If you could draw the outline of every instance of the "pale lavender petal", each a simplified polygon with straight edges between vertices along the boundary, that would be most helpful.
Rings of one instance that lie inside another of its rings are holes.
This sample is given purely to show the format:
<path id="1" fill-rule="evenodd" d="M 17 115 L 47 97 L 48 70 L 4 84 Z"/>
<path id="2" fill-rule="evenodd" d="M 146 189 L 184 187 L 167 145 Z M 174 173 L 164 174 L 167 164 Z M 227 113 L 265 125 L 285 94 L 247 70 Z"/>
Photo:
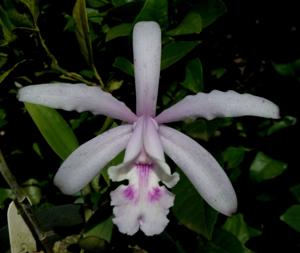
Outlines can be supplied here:
<path id="1" fill-rule="evenodd" d="M 133 32 L 133 44 L 134 64 L 135 74 L 136 96 L 136 112 L 138 116 L 145 115 L 151 116 L 155 116 L 158 89 L 160 69 L 161 53 L 161 31 L 159 25 L 155 22 L 150 21 L 148 22 L 140 22 L 135 25 Z"/>
<path id="2" fill-rule="evenodd" d="M 156 122 L 151 118 L 149 117 L 145 117 L 144 130 L 143 139 L 144 137 L 144 148 L 147 154 L 152 158 L 154 158 L 158 160 L 165 161 L 164 154 L 161 142 L 158 133 L 158 126 Z"/>
<path id="3" fill-rule="evenodd" d="M 93 179 L 107 163 L 126 147 L 128 141 L 131 135 L 132 129 L 132 125 L 123 125 L 112 129 L 94 138 L 82 145 L 73 152 L 63 163 L 55 176 L 54 181 L 55 185 L 57 185 L 64 194 L 73 194 L 77 192 L 81 189 Z"/>
<path id="4" fill-rule="evenodd" d="M 144 124 L 143 117 L 140 117 L 133 125 L 133 133 L 126 147 L 125 157 L 124 158 L 124 162 L 127 162 L 133 160 L 140 154 L 143 149 L 143 134 Z"/>
<path id="5" fill-rule="evenodd" d="M 175 186 L 179 180 L 180 178 L 178 173 L 176 172 L 172 174 L 171 175 L 171 170 L 167 163 L 163 161 L 154 159 L 152 157 L 153 163 L 154 165 L 153 170 L 159 179 L 169 188 L 171 188 Z"/>
<path id="6" fill-rule="evenodd" d="M 136 120 L 135 114 L 122 102 L 113 97 L 111 94 L 103 91 L 98 87 L 93 87 L 82 84 L 54 83 L 48 84 L 32 85 L 20 89 L 18 95 L 18 99 L 23 102 L 27 102 L 46 106 L 58 109 L 71 110 L 75 110 L 79 112 L 85 111 L 89 111 L 96 115 L 100 114 L 132 123 Z"/>
<path id="7" fill-rule="evenodd" d="M 279 118 L 279 107 L 267 99 L 249 94 L 240 94 L 234 91 L 223 92 L 216 90 L 209 93 L 199 93 L 196 95 L 186 97 L 174 105 L 164 111 L 157 116 L 156 120 L 159 124 L 178 121 L 191 117 L 202 117 L 210 120 L 217 117 L 227 117 L 250 116 L 256 116 L 270 118 Z"/>
<path id="8" fill-rule="evenodd" d="M 140 164 L 133 166 L 129 179 L 129 184 L 119 186 L 115 191 L 111 192 L 111 205 L 115 206 L 113 209 L 114 216 L 113 221 L 119 228 L 120 232 L 131 235 L 135 234 L 140 229 L 148 236 L 161 233 L 168 223 L 167 215 L 169 211 L 168 209 L 173 205 L 174 199 L 174 195 L 168 191 L 164 186 L 159 186 L 159 180 L 153 170 L 151 164 Z"/>
<path id="9" fill-rule="evenodd" d="M 187 136 L 174 129 L 164 126 L 160 126 L 159 131 L 163 147 L 166 153 L 183 171 L 201 195 L 207 202 L 209 204 L 218 211 L 226 215 L 230 215 L 237 210 L 237 201 L 235 192 L 227 176 L 216 160 L 203 148 L 196 142 Z"/>

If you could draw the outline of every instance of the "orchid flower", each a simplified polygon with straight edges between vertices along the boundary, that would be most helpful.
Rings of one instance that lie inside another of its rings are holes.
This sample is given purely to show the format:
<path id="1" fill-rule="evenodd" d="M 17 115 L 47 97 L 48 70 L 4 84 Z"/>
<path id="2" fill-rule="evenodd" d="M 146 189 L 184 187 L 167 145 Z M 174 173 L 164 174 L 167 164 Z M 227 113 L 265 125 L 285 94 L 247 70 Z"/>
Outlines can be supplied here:
<path id="1" fill-rule="evenodd" d="M 193 117 L 200 117 L 210 120 L 216 117 L 231 117 L 248 115 L 272 118 L 279 118 L 279 111 L 276 105 L 266 99 L 248 94 L 240 94 L 233 91 L 222 92 L 215 90 L 209 93 L 200 93 L 186 97 L 160 114 L 156 117 L 156 106 L 160 71 L 161 53 L 161 31 L 159 25 L 154 22 L 140 22 L 135 25 L 133 32 L 133 44 L 136 96 L 136 115 L 126 105 L 98 87 L 90 87 L 84 84 L 70 84 L 64 83 L 33 85 L 20 89 L 18 96 L 20 101 L 27 102 L 64 110 L 89 111 L 96 115 L 100 114 L 123 121 L 125 123 L 94 138 L 77 148 L 62 164 L 54 178 L 54 182 L 64 194 L 73 194 L 77 192 L 90 182 L 104 167 L 111 160 L 119 153 L 125 149 L 124 163 L 109 168 L 108 173 L 111 181 L 119 181 L 128 180 L 128 184 L 120 186 L 110 194 L 114 216 L 113 221 L 122 233 L 133 235 L 140 229 L 147 235 L 161 234 L 168 222 L 167 215 L 174 202 L 174 195 L 167 189 L 172 187 L 179 181 L 179 175 L 171 172 L 170 167 L 166 163 L 164 153 L 170 157 L 183 171 L 206 202 L 219 212 L 225 215 L 231 215 L 237 209 L 237 200 L 235 192 L 227 176 L 216 160 L 203 147 L 186 135 L 163 124 Z"/>

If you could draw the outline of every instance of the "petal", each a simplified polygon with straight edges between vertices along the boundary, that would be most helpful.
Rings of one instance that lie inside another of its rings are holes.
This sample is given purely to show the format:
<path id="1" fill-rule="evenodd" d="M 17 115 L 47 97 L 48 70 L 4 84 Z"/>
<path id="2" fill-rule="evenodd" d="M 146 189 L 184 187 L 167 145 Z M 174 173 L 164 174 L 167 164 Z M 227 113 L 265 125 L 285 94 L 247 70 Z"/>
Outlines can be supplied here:
<path id="1" fill-rule="evenodd" d="M 256 116 L 270 118 L 279 118 L 279 107 L 267 99 L 249 94 L 240 94 L 234 91 L 223 92 L 216 90 L 209 93 L 199 93 L 196 95 L 186 97 L 174 105 L 164 111 L 157 116 L 156 120 L 159 124 L 164 123 L 182 120 L 191 117 L 202 117 L 210 120 L 217 117 L 227 117 L 250 116 Z"/>
<path id="2" fill-rule="evenodd" d="M 140 117 L 137 121 L 133 126 L 134 130 L 132 135 L 126 147 L 125 157 L 124 158 L 124 162 L 127 162 L 135 159 L 141 152 L 143 148 L 143 130 L 144 126 L 143 117 Z"/>
<path id="3" fill-rule="evenodd" d="M 156 105 L 158 89 L 160 69 L 161 53 L 161 31 L 159 25 L 155 22 L 140 22 L 135 25 L 133 32 L 133 44 L 134 64 L 135 74 L 136 96 L 136 111 L 138 116 L 145 115 L 151 116 L 155 116 Z"/>
<path id="4" fill-rule="evenodd" d="M 122 102 L 113 97 L 111 94 L 103 91 L 98 87 L 93 87 L 82 84 L 54 83 L 52 84 L 44 84 L 27 86 L 19 90 L 18 99 L 23 102 L 27 102 L 46 106 L 58 109 L 71 110 L 75 110 L 79 112 L 85 111 L 89 111 L 96 115 L 101 114 L 128 122 L 133 123 L 136 119 L 135 114 Z"/>
<path id="5" fill-rule="evenodd" d="M 143 137 L 144 139 L 144 148 L 147 154 L 152 158 L 154 158 L 158 160 L 165 161 L 164 154 L 161 142 L 158 133 L 158 126 L 157 124 L 153 119 L 149 117 L 145 117 L 144 129 L 144 133 Z"/>
<path id="6" fill-rule="evenodd" d="M 157 175 L 162 182 L 170 188 L 176 185 L 179 180 L 179 174 L 175 173 L 171 176 L 171 171 L 169 166 L 165 162 L 164 153 L 160 138 L 158 134 L 158 126 L 156 122 L 152 118 L 148 117 L 145 119 L 144 130 L 144 148 L 147 154 L 155 165 L 154 170 Z"/>
<path id="7" fill-rule="evenodd" d="M 187 136 L 174 129 L 164 126 L 160 126 L 159 131 L 163 147 L 166 153 L 183 171 L 204 199 L 214 208 L 218 211 L 226 215 L 230 215 L 237 210 L 237 202 L 236 195 L 232 186 L 226 174 L 214 158 L 203 148 L 196 142 Z"/>
<path id="8" fill-rule="evenodd" d="M 159 179 L 169 188 L 171 188 L 175 186 L 179 180 L 180 178 L 178 173 L 176 172 L 172 174 L 171 173 L 170 166 L 169 168 L 168 164 L 163 161 L 159 160 L 153 160 L 154 166 L 153 170 Z"/>
<path id="9" fill-rule="evenodd" d="M 62 164 L 54 178 L 54 182 L 61 190 L 64 194 L 73 194 L 77 192 L 92 180 L 102 168 L 120 152 L 124 149 L 131 135 L 132 129 L 132 125 L 123 125 L 112 129 L 94 138 L 77 148 Z"/>
<path id="10" fill-rule="evenodd" d="M 137 232 L 139 228 L 147 235 L 152 235 L 162 233 L 168 222 L 167 215 L 169 211 L 168 209 L 173 205 L 174 197 L 172 193 L 168 192 L 164 186 L 159 186 L 158 182 L 159 180 L 153 170 L 151 165 L 147 164 L 138 164 L 140 165 L 133 166 L 131 176 L 129 179 L 129 185 L 120 185 L 115 191 L 111 192 L 111 204 L 115 206 L 113 210 L 114 216 L 113 222 L 118 226 L 120 232 L 132 235 Z"/>

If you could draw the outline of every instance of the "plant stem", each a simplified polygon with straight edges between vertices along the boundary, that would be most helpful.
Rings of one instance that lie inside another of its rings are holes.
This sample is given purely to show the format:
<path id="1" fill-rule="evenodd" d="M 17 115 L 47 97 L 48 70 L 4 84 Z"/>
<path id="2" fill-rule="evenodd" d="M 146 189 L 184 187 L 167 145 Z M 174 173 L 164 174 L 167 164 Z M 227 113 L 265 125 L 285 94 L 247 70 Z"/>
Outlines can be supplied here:
<path id="1" fill-rule="evenodd" d="M 34 215 L 33 210 L 29 202 L 25 192 L 23 190 L 18 184 L 14 176 L 9 169 L 5 161 L 3 154 L 0 149 L 0 171 L 5 180 L 12 190 L 15 196 L 14 202 L 20 214 L 29 228 L 33 235 L 47 253 L 53 253 L 52 248 L 52 243 L 51 243 L 56 236 L 52 230 L 47 231 L 43 231 L 40 226 L 38 221 Z"/>

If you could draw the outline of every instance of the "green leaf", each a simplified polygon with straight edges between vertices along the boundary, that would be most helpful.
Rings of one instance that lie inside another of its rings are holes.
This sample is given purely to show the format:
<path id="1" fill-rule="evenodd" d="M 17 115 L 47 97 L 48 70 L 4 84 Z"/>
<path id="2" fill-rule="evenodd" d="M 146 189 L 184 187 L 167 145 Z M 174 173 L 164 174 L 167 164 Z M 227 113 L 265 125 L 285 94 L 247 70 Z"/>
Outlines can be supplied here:
<path id="1" fill-rule="evenodd" d="M 9 69 L 0 74 L 0 84 L 15 70 L 18 66 L 26 61 L 27 60 L 23 60 L 17 63 Z"/>
<path id="2" fill-rule="evenodd" d="M 30 202 L 32 205 L 36 205 L 39 204 L 42 198 L 42 195 L 41 190 L 39 186 L 39 182 L 35 179 L 31 178 L 32 179 L 29 179 L 25 182 L 22 185 L 23 188 L 30 200 Z"/>
<path id="3" fill-rule="evenodd" d="M 117 57 L 114 62 L 113 65 L 113 67 L 117 68 L 127 74 L 131 76 L 134 76 L 134 69 L 133 65 L 130 61 L 123 57 Z"/>
<path id="4" fill-rule="evenodd" d="M 245 249 L 241 243 L 233 234 L 222 229 L 218 229 L 214 234 L 212 241 L 209 241 L 207 246 L 200 252 L 213 253 L 245 253 Z"/>
<path id="5" fill-rule="evenodd" d="M 123 83 L 123 80 L 120 81 L 116 80 L 111 80 L 107 85 L 107 90 L 110 92 L 120 89 Z"/>
<path id="6" fill-rule="evenodd" d="M 240 165 L 244 158 L 246 149 L 243 147 L 228 147 L 222 154 L 223 161 L 226 163 L 226 167 L 230 169 L 232 169 L 236 168 Z"/>
<path id="7" fill-rule="evenodd" d="M 105 248 L 105 241 L 97 237 L 91 236 L 87 237 L 85 237 L 80 239 L 78 243 L 81 248 L 89 252 L 104 252 Z"/>
<path id="8" fill-rule="evenodd" d="M 297 184 L 290 188 L 290 190 L 294 196 L 297 200 L 299 203 L 300 201 L 300 184 Z"/>
<path id="9" fill-rule="evenodd" d="M 196 59 L 189 61 L 186 67 L 186 71 L 184 83 L 183 81 L 182 86 L 191 91 L 195 93 L 197 93 L 203 90 L 204 83 L 203 82 L 203 71 L 202 64 L 199 58 L 196 58 Z"/>
<path id="10" fill-rule="evenodd" d="M 242 214 L 237 214 L 230 217 L 228 217 L 224 225 L 223 226 L 224 229 L 229 232 L 236 236 L 241 243 L 244 244 L 250 239 L 250 237 L 247 225 L 245 222 Z"/>
<path id="11" fill-rule="evenodd" d="M 289 208 L 288 209 L 280 218 L 280 219 L 286 223 L 291 227 L 297 231 L 300 232 L 300 205 L 294 205 Z"/>
<path id="12" fill-rule="evenodd" d="M 33 18 L 35 23 L 36 23 L 39 15 L 39 11 L 38 4 L 36 0 L 20 0 L 28 9 L 30 12 Z"/>
<path id="13" fill-rule="evenodd" d="M 5 110 L 0 108 L 0 129 L 8 123 L 6 119 L 6 111 Z"/>
<path id="14" fill-rule="evenodd" d="M 116 7 L 118 7 L 129 3 L 134 2 L 134 0 L 112 0 L 112 4 Z"/>
<path id="15" fill-rule="evenodd" d="M 275 69 L 278 73 L 279 74 L 283 76 L 294 76 L 295 72 L 294 74 L 294 67 L 292 63 L 283 64 L 279 64 L 273 63 L 273 65 Z"/>
<path id="16" fill-rule="evenodd" d="M 87 0 L 87 5 L 93 8 L 97 8 L 102 7 L 108 4 L 109 4 L 109 2 L 105 0 Z"/>
<path id="17" fill-rule="evenodd" d="M 14 195 L 11 189 L 1 188 L 0 189 L 0 208 L 3 208 L 4 206 L 4 202 L 8 199 L 13 199 L 14 197 Z"/>
<path id="18" fill-rule="evenodd" d="M 295 117 L 289 116 L 285 116 L 284 118 L 279 121 L 274 122 L 274 124 L 268 129 L 267 134 L 267 135 L 271 135 L 276 132 L 282 129 L 295 125 L 297 123 L 297 119 Z"/>
<path id="19" fill-rule="evenodd" d="M 172 210 L 176 218 L 184 225 L 190 229 L 202 235 L 208 239 L 210 239 L 216 222 L 217 216 L 217 212 L 215 211 L 206 204 L 194 187 L 187 178 L 181 172 L 180 180 L 173 190 L 174 194 L 176 195 L 175 202 L 174 206 Z"/>
<path id="20" fill-rule="evenodd" d="M 163 47 L 162 51 L 161 70 L 163 70 L 169 67 L 181 59 L 194 49 L 198 44 L 198 42 L 192 41 L 181 41 L 177 42 L 172 42 Z"/>
<path id="21" fill-rule="evenodd" d="M 186 15 L 182 21 L 176 28 L 171 30 L 167 32 L 168 35 L 173 36 L 181 35 L 194 34 L 199 34 L 202 30 L 202 21 L 201 16 L 200 14 L 193 11 L 191 11 Z"/>
<path id="22" fill-rule="evenodd" d="M 10 19 L 10 14 L 4 5 L 4 9 L 0 4 L 0 46 L 8 44 L 16 38 L 16 36 L 13 32 L 15 28 L 15 26 Z"/>
<path id="23" fill-rule="evenodd" d="M 93 55 L 90 37 L 89 33 L 89 29 L 87 13 L 85 0 L 76 0 L 76 2 L 73 9 L 73 15 L 76 27 L 76 33 L 77 39 L 79 43 L 81 52 L 85 59 L 88 64 L 92 66 L 93 64 Z"/>
<path id="24" fill-rule="evenodd" d="M 108 242 L 112 241 L 111 240 L 113 227 L 112 217 L 109 217 L 109 218 L 103 221 L 85 233 L 85 236 L 92 236 L 100 238 L 105 240 Z"/>
<path id="25" fill-rule="evenodd" d="M 78 147 L 78 143 L 77 139 L 72 130 L 66 122 L 58 112 L 54 109 L 53 109 L 39 105 L 32 104 L 28 103 L 25 103 L 25 106 L 30 115 L 43 136 L 47 142 L 57 155 L 64 159 L 68 157 L 72 151 Z"/>
<path id="26" fill-rule="evenodd" d="M 168 21 L 168 1 L 166 0 L 146 0 L 140 12 L 137 16 L 134 22 L 135 23 L 139 22 L 140 21 L 154 21 L 158 22 L 161 26 L 161 27 L 165 27 L 167 25 Z"/>
<path id="27" fill-rule="evenodd" d="M 193 11 L 197 11 L 201 16 L 202 20 L 202 27 L 204 28 L 208 26 L 214 22 L 220 17 L 225 14 L 227 10 L 225 5 L 223 1 L 221 0 L 211 0 L 207 1 L 199 1 L 200 3 L 198 7 Z"/>
<path id="28" fill-rule="evenodd" d="M 94 24 L 100 25 L 103 19 L 102 15 L 98 10 L 90 8 L 86 8 L 87 18 L 88 16 L 88 21 L 92 22 L 90 23 L 96 23 Z"/>
<path id="29" fill-rule="evenodd" d="M 132 24 L 128 23 L 122 23 L 122 24 L 109 28 L 109 29 L 106 34 L 106 39 L 104 40 L 108 41 L 113 40 L 113 39 L 125 36 L 129 36 L 131 32 L 132 28 Z"/>
<path id="30" fill-rule="evenodd" d="M 65 205 L 56 206 L 48 207 L 41 207 L 35 210 L 34 213 L 38 220 L 44 229 L 50 229 L 56 227 L 67 227 L 76 226 L 82 224 L 84 221 L 82 217 L 81 211 L 81 207 L 80 205 L 72 204 L 67 204 Z"/>
<path id="31" fill-rule="evenodd" d="M 250 178 L 255 181 L 260 182 L 267 180 L 272 179 L 278 176 L 284 172 L 287 168 L 287 164 L 277 160 L 275 160 L 269 157 L 260 151 L 256 156 L 250 167 Z"/>

